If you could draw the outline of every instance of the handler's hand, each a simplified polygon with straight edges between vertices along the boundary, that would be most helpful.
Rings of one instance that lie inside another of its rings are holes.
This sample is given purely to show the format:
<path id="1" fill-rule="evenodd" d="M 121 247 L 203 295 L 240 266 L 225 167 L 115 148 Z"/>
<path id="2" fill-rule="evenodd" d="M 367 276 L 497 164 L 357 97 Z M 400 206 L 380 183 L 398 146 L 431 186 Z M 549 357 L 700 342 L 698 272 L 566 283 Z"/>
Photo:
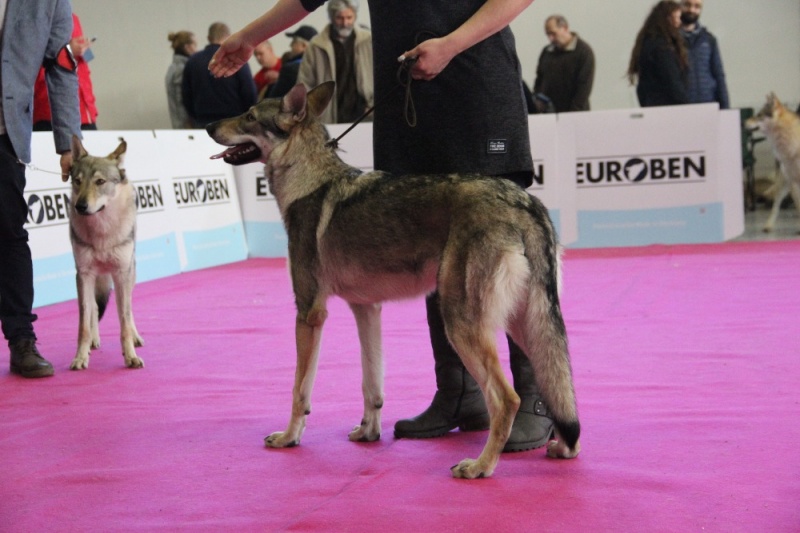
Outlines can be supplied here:
<path id="1" fill-rule="evenodd" d="M 232 75 L 238 71 L 251 57 L 254 50 L 254 46 L 248 44 L 242 39 L 239 32 L 237 32 L 228 37 L 221 45 L 209 63 L 209 71 L 216 77 L 227 77 Z"/>
<path id="2" fill-rule="evenodd" d="M 416 57 L 417 59 L 411 69 L 411 75 L 413 79 L 425 80 L 428 81 L 434 78 L 447 66 L 454 56 L 456 54 L 449 51 L 446 40 L 442 38 L 433 38 L 423 42 L 411 50 L 404 53 L 401 57 Z"/>
<path id="3" fill-rule="evenodd" d="M 72 151 L 67 151 L 69 152 L 62 153 L 60 159 L 60 163 L 62 175 L 62 182 L 66 182 L 69 178 L 70 169 L 72 165 L 73 160 Z"/>

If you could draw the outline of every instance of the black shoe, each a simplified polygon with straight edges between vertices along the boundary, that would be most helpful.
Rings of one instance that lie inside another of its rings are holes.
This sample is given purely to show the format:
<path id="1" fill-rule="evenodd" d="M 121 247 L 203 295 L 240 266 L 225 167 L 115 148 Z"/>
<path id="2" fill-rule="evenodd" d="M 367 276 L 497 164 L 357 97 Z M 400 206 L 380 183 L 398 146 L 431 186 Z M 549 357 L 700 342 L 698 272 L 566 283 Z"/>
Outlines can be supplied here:
<path id="1" fill-rule="evenodd" d="M 515 417 L 510 435 L 504 447 L 502 452 L 519 452 L 539 448 L 545 445 L 554 435 L 553 421 L 548 416 L 547 408 L 539 396 L 529 396 L 521 399 L 520 407 Z"/>
<path id="2" fill-rule="evenodd" d="M 52 376 L 54 372 L 53 366 L 41 356 L 36 347 L 35 339 L 31 338 L 26 338 L 9 345 L 11 353 L 10 360 L 10 372 L 26 378 L 35 378 Z"/>
<path id="3" fill-rule="evenodd" d="M 399 420 L 394 426 L 394 434 L 396 438 L 409 438 L 416 439 L 437 437 L 445 434 L 457 427 L 462 431 L 480 431 L 489 429 L 489 417 L 482 392 L 479 390 L 462 394 L 450 395 L 437 391 L 431 404 L 423 413 L 412 418 Z"/>

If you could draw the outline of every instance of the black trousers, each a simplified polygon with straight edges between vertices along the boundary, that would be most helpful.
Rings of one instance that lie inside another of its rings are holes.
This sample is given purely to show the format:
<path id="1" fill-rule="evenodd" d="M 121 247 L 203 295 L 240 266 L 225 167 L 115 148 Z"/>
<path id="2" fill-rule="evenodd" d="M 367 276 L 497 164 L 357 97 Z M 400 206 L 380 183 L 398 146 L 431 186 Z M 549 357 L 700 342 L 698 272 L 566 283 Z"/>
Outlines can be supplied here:
<path id="1" fill-rule="evenodd" d="M 23 195 L 26 182 L 24 165 L 19 162 L 8 135 L 0 135 L 0 321 L 5 338 L 11 343 L 23 338 L 35 338 L 32 323 L 38 318 L 32 312 L 34 294 L 32 257 L 28 241 L 28 234 L 24 227 L 28 214 L 28 207 Z"/>

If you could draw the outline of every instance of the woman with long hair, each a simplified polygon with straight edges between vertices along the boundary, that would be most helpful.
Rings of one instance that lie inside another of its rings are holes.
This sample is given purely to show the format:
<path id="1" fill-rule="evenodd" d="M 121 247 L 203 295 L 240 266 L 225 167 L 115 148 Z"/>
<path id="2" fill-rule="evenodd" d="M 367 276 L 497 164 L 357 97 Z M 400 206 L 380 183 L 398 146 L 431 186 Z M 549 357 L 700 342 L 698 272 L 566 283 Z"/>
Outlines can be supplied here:
<path id="1" fill-rule="evenodd" d="M 643 107 L 684 104 L 688 103 L 686 84 L 688 65 L 686 46 L 679 30 L 681 23 L 681 8 L 679 3 L 671 0 L 661 0 L 653 7 L 638 35 L 631 55 L 627 76 L 632 85 L 636 84 L 639 103 Z"/>

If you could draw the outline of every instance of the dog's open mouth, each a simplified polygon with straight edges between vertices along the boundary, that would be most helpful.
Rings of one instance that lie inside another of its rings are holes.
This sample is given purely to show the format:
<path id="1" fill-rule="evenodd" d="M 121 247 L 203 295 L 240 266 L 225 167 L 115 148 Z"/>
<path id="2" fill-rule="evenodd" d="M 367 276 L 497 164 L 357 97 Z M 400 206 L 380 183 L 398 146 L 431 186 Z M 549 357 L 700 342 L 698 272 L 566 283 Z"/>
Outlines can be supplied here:
<path id="1" fill-rule="evenodd" d="M 261 151 L 254 143 L 249 142 L 242 144 L 236 145 L 222 152 L 211 157 L 211 159 L 222 159 L 227 163 L 233 165 L 241 165 L 253 162 L 259 160 L 262 154 Z"/>

